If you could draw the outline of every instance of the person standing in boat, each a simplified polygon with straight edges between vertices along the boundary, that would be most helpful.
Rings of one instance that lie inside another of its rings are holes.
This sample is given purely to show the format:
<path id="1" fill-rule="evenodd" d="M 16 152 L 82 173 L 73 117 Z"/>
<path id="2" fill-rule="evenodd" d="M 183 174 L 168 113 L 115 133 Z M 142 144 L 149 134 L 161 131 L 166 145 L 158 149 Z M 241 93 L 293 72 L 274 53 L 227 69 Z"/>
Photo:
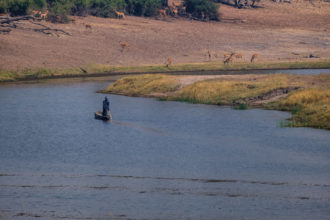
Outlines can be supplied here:
<path id="1" fill-rule="evenodd" d="M 106 96 L 103 102 L 103 110 L 102 115 L 105 116 L 107 115 L 110 109 L 110 104 L 107 97 Z"/>

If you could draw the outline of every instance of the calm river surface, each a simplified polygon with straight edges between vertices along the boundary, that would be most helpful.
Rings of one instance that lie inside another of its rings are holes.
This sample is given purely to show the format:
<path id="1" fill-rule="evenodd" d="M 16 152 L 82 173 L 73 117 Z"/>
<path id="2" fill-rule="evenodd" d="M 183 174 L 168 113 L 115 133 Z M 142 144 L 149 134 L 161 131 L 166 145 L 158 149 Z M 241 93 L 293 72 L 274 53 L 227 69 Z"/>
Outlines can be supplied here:
<path id="1" fill-rule="evenodd" d="M 238 111 L 225 107 L 201 105 L 173 102 L 164 102 L 151 99 L 109 95 L 114 122 L 108 123 L 94 119 L 93 112 L 101 109 L 101 102 L 105 95 L 94 92 L 105 87 L 108 82 L 78 82 L 64 83 L 9 85 L 0 87 L 0 219 L 157 219 L 291 219 L 330 219 L 330 131 L 306 128 L 281 128 L 280 123 L 291 115 L 277 111 L 253 110 Z"/>

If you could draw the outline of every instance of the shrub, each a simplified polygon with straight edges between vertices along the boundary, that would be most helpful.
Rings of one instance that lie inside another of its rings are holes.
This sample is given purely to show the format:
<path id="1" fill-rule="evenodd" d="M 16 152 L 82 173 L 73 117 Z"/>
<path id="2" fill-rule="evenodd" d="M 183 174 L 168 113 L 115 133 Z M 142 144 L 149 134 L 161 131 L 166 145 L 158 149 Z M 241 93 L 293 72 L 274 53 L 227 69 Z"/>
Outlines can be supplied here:
<path id="1" fill-rule="evenodd" d="M 95 16 L 102 17 L 114 17 L 116 16 L 114 12 L 115 10 L 119 10 L 121 11 L 125 9 L 126 5 L 126 4 L 125 0 L 90 0 L 89 11 L 90 14 Z"/>
<path id="2" fill-rule="evenodd" d="M 159 0 L 145 0 L 145 11 L 144 16 L 152 16 L 157 15 L 157 11 L 161 6 L 161 1 Z"/>
<path id="3" fill-rule="evenodd" d="M 39 9 L 43 9 L 46 5 L 47 4 L 46 0 L 33 0 L 32 3 L 32 8 Z"/>
<path id="4" fill-rule="evenodd" d="M 55 23 L 68 23 L 69 21 L 69 19 L 67 15 L 72 6 L 72 2 L 71 2 L 67 0 L 55 0 L 57 1 L 53 1 L 50 6 L 50 11 L 47 17 L 47 21 L 48 20 Z"/>
<path id="5" fill-rule="evenodd" d="M 7 10 L 7 6 L 6 1 L 0 1 L 0 14 L 5 13 Z"/>
<path id="6" fill-rule="evenodd" d="M 30 5 L 30 0 L 9 0 L 8 5 L 8 10 L 11 16 L 19 16 L 26 15 L 27 13 L 27 11 Z"/>
<path id="7" fill-rule="evenodd" d="M 72 15 L 85 16 L 87 13 L 88 4 L 89 4 L 88 0 L 73 0 L 73 4 L 71 8 L 71 13 Z"/>
<path id="8" fill-rule="evenodd" d="M 220 15 L 218 12 L 218 8 L 219 6 L 209 0 L 184 0 L 186 7 L 186 11 L 191 14 L 192 14 L 192 16 L 202 19 L 211 20 L 220 20 Z"/>
<path id="9" fill-rule="evenodd" d="M 126 10 L 129 14 L 132 14 L 138 16 L 153 16 L 157 14 L 157 9 L 158 9 L 164 4 L 164 0 L 126 0 L 127 5 Z"/>

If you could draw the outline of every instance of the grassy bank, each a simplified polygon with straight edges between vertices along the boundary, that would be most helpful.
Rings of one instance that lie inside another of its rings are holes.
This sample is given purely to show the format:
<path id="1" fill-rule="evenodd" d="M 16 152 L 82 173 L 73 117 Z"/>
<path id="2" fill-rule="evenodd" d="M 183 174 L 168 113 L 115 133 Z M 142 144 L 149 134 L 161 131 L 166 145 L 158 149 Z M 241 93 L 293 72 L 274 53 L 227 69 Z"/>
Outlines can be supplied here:
<path id="1" fill-rule="evenodd" d="M 176 73 L 180 72 L 185 73 L 201 73 L 209 71 L 244 70 L 278 69 L 301 69 L 326 68 L 330 68 L 330 60 L 325 60 L 321 61 L 316 61 L 283 62 L 274 62 L 264 63 L 266 62 L 248 63 L 242 62 L 225 65 L 219 62 L 194 63 L 184 64 L 177 64 L 167 67 L 163 65 L 124 66 L 113 66 L 92 64 L 82 67 L 66 69 L 56 69 L 52 70 L 43 68 L 35 69 L 28 69 L 16 71 L 2 70 L 0 68 L 0 82 L 8 82 L 15 81 L 32 80 L 50 78 L 82 77 L 95 76 L 100 76 L 122 74 L 154 73 Z"/>
<path id="2" fill-rule="evenodd" d="M 119 94 L 131 96 L 143 96 L 154 97 L 166 100 L 170 100 L 219 105 L 229 105 L 238 108 L 243 109 L 251 107 L 260 107 L 269 109 L 289 111 L 293 114 L 288 124 L 289 126 L 304 126 L 317 128 L 330 129 L 330 75 L 326 74 L 313 76 L 292 75 L 288 74 L 256 75 L 252 74 L 246 75 L 210 76 L 174 76 L 149 74 L 147 75 L 129 76 L 118 80 L 102 92 L 108 93 Z"/>

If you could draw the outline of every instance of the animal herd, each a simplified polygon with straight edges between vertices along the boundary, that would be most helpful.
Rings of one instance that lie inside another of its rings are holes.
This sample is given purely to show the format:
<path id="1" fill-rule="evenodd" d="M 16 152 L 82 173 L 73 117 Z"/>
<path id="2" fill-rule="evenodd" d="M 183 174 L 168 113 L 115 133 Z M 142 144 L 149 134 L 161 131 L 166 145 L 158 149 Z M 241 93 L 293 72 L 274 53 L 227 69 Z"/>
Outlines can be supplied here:
<path id="1" fill-rule="evenodd" d="M 243 59 L 243 55 L 241 54 L 236 53 L 232 52 L 233 53 L 224 54 L 223 63 L 226 64 L 232 63 L 234 60 L 235 59 Z M 256 61 L 258 59 L 259 55 L 260 54 L 253 54 L 250 59 L 251 64 L 252 63 Z M 172 63 L 172 58 L 167 58 L 166 62 L 165 63 L 166 67 L 169 67 Z M 212 56 L 210 51 L 207 51 L 207 54 L 209 58 L 210 61 Z"/>
<path id="2" fill-rule="evenodd" d="M 181 14 L 185 12 L 186 10 L 186 6 L 184 6 L 182 2 L 178 3 L 177 3 L 173 1 L 171 5 L 170 3 L 165 9 L 159 9 L 158 12 L 159 17 L 167 17 L 165 16 L 170 15 L 176 17 L 181 13 Z"/>
<path id="3" fill-rule="evenodd" d="M 238 54 L 233 52 L 229 54 L 225 54 L 224 56 L 224 59 L 223 60 L 224 64 L 228 64 L 233 62 L 235 57 L 235 59 L 243 59 L 243 55 L 242 54 Z M 251 63 L 256 61 L 258 59 L 259 55 L 260 54 L 253 54 L 251 57 L 250 61 Z M 209 59 L 211 58 L 209 50 L 208 53 Z"/>
<path id="4" fill-rule="evenodd" d="M 42 20 L 46 20 L 47 16 L 49 11 L 47 10 L 46 9 L 43 13 L 43 11 L 33 10 L 32 13 L 33 17 L 38 18 Z"/>

